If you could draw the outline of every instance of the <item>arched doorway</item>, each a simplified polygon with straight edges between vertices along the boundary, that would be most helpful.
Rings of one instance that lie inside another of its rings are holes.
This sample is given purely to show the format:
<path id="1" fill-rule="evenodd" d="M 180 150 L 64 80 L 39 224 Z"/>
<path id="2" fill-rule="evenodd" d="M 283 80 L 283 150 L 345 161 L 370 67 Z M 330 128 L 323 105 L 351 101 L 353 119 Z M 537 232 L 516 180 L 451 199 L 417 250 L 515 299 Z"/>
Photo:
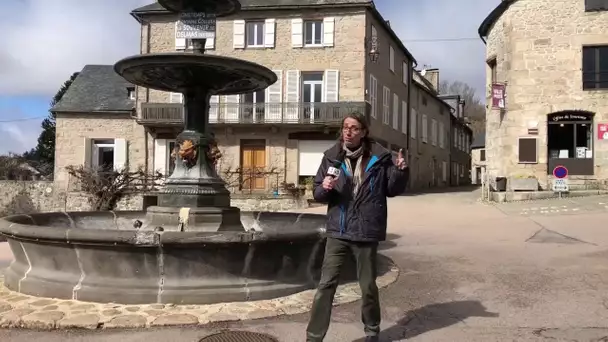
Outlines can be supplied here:
<path id="1" fill-rule="evenodd" d="M 566 111 L 556 112 L 548 115 L 547 126 L 547 149 L 548 162 L 547 173 L 551 174 L 556 165 L 562 165 L 568 168 L 570 175 L 594 175 L 593 148 L 593 121 L 594 113 L 586 111 L 576 111 Z"/>

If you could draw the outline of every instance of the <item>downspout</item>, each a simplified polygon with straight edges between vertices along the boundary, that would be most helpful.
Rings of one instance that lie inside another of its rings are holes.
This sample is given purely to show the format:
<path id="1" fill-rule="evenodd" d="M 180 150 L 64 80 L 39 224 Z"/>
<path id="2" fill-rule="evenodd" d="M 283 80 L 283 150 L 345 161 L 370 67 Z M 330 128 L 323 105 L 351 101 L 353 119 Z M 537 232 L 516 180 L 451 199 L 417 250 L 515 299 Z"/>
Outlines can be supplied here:
<path id="1" fill-rule="evenodd" d="M 411 110 L 412 106 L 411 101 L 412 76 L 412 71 L 418 65 L 415 60 L 410 68 L 411 61 L 408 65 L 409 69 L 408 72 L 407 99 L 408 109 L 407 107 L 406 128 L 407 132 L 406 135 L 407 139 L 406 140 L 406 151 L 408 159 L 407 160 L 409 164 L 411 161 L 410 140 L 412 139 L 411 134 Z M 411 182 L 408 183 L 411 184 Z"/>

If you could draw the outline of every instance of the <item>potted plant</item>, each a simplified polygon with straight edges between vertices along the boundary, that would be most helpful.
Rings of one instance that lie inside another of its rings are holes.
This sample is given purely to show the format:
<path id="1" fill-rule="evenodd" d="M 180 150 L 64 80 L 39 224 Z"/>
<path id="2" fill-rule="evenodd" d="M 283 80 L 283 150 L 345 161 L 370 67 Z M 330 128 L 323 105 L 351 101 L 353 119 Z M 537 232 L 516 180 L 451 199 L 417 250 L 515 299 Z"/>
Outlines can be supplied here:
<path id="1" fill-rule="evenodd" d="M 535 176 L 531 175 L 516 175 L 509 178 L 509 183 L 511 190 L 516 191 L 538 191 L 538 181 Z"/>

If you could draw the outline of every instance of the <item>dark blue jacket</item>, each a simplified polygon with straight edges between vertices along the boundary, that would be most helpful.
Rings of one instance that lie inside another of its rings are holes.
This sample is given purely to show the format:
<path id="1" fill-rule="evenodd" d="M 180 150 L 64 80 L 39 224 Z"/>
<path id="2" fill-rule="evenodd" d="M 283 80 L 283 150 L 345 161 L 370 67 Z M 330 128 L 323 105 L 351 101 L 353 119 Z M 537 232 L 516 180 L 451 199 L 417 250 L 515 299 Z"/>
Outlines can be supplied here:
<path id="1" fill-rule="evenodd" d="M 405 190 L 409 176 L 409 169 L 400 170 L 394 165 L 391 154 L 387 149 L 376 143 L 372 144 L 371 155 L 365 169 L 362 182 L 356 196 L 352 196 L 352 175 L 348 174 L 346 166 L 342 163 L 342 171 L 334 188 L 330 191 L 323 190 L 322 183 L 327 174 L 327 170 L 336 163 L 341 147 L 339 143 L 326 151 L 314 181 L 314 199 L 319 202 L 328 204 L 327 221 L 326 227 L 328 236 L 354 241 L 367 241 L 371 242 L 382 241 L 386 240 L 387 216 L 387 197 L 392 197 L 402 194 Z"/>

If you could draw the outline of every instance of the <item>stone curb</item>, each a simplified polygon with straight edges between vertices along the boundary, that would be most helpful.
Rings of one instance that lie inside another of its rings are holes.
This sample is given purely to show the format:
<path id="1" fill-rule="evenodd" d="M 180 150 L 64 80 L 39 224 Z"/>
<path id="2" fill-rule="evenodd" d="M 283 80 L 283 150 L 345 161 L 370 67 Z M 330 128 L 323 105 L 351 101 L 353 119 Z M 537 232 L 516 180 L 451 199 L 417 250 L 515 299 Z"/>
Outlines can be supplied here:
<path id="1" fill-rule="evenodd" d="M 106 304 L 35 297 L 14 292 L 6 288 L 0 274 L 0 328 L 24 328 L 44 330 L 77 328 L 82 329 L 142 328 L 165 326 L 199 326 L 215 322 L 223 322 L 265 318 L 284 315 L 300 314 L 309 311 L 316 290 L 308 290 L 289 296 L 266 300 L 247 302 L 238 302 L 204 305 L 183 305 L 161 304 L 132 305 Z M 339 285 L 334 301 L 335 306 L 360 300 L 360 293 L 358 282 Z M 386 264 L 381 266 L 388 271 L 377 279 L 378 288 L 383 288 L 395 282 L 399 275 L 399 270 L 393 262 L 386 258 Z"/>

